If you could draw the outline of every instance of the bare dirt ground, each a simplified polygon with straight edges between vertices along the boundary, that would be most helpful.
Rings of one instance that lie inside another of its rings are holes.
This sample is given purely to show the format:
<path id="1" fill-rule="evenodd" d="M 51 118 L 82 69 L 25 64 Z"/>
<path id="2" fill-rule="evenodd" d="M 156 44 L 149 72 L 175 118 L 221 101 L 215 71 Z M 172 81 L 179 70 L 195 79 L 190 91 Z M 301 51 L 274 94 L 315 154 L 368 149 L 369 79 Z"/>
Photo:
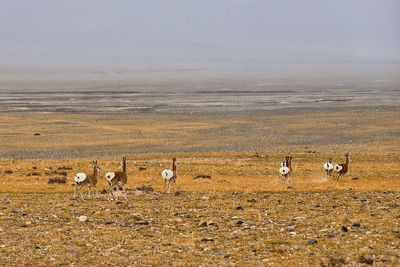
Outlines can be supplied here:
<path id="1" fill-rule="evenodd" d="M 84 265 L 117 266 L 157 265 L 200 266 L 230 265 L 253 266 L 277 265 L 290 266 L 324 266 L 359 265 L 396 266 L 400 265 L 400 128 L 399 108 L 394 107 L 374 108 L 280 110 L 256 113 L 185 115 L 180 114 L 96 115 L 62 114 L 0 114 L 0 197 L 3 204 L 0 211 L 0 266 Z M 104 171 L 118 169 L 120 158 L 128 155 L 128 201 L 117 204 L 108 202 L 105 195 L 84 199 L 72 199 L 72 183 L 74 174 L 81 171 L 91 172 L 90 162 L 98 159 L 102 170 L 98 190 L 105 188 Z M 351 159 L 349 171 L 341 180 L 324 182 L 322 178 L 322 164 L 330 157 L 336 163 L 344 161 L 343 152 L 350 152 Z M 170 166 L 173 155 L 180 161 L 177 195 L 162 194 L 163 185 L 160 172 Z M 293 155 L 293 188 L 287 188 L 278 175 L 279 164 L 285 154 Z M 48 179 L 66 176 L 66 184 L 48 184 Z M 198 175 L 209 175 L 212 179 L 192 179 Z M 87 216 L 86 220 L 80 221 L 79 216 Z"/>

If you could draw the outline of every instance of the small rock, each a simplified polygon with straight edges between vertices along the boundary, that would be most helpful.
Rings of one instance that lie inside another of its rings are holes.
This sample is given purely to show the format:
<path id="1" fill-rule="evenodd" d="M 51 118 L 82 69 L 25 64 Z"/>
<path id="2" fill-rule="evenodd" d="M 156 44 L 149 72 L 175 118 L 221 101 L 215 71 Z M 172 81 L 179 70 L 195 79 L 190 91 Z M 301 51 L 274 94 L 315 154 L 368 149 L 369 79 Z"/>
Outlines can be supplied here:
<path id="1" fill-rule="evenodd" d="M 240 220 L 236 222 L 236 225 L 240 226 L 245 222 L 241 220 Z"/>
<path id="2" fill-rule="evenodd" d="M 359 258 L 359 262 L 364 264 L 371 265 L 374 263 L 374 259 L 371 257 L 367 255 L 361 255 Z"/>
<path id="3" fill-rule="evenodd" d="M 286 231 L 291 232 L 293 232 L 295 230 L 295 226 L 291 225 L 287 227 L 286 226 Z"/>
<path id="4" fill-rule="evenodd" d="M 357 176 L 353 177 L 352 176 L 352 180 L 359 180 L 359 177 Z"/>
<path id="5" fill-rule="evenodd" d="M 144 220 L 142 221 L 136 221 L 135 224 L 138 225 L 149 225 L 150 223 L 150 221 Z"/>
<path id="6" fill-rule="evenodd" d="M 349 232 L 348 231 L 348 228 L 346 226 L 342 226 L 341 231 L 345 233 Z"/>
<path id="7" fill-rule="evenodd" d="M 361 227 L 361 224 L 357 222 L 355 223 L 354 224 L 353 222 L 352 227 L 358 228 Z"/>
<path id="8" fill-rule="evenodd" d="M 214 238 L 206 237 L 201 240 L 203 242 L 213 242 L 214 240 Z"/>
<path id="9" fill-rule="evenodd" d="M 244 210 L 244 208 L 240 206 L 239 206 L 234 209 L 238 210 L 242 210 L 240 211 Z"/>
<path id="10" fill-rule="evenodd" d="M 86 222 L 88 218 L 87 216 L 83 215 L 82 215 L 78 217 L 79 222 Z"/>
<path id="11" fill-rule="evenodd" d="M 315 239 L 311 239 L 309 240 L 308 241 L 309 246 L 310 245 L 316 244 L 319 242 Z"/>
<path id="12" fill-rule="evenodd" d="M 135 213 L 133 215 L 132 213 L 132 218 L 138 220 L 139 220 L 143 217 L 139 214 Z"/>
<path id="13" fill-rule="evenodd" d="M 257 201 L 257 200 L 253 198 L 249 200 L 246 201 L 249 203 L 255 204 Z"/>
<path id="14" fill-rule="evenodd" d="M 108 219 L 105 223 L 105 225 L 109 225 L 115 223 L 113 221 L 109 220 Z"/>
<path id="15" fill-rule="evenodd" d="M 208 223 L 207 225 L 207 222 L 203 221 L 201 222 L 196 226 L 201 227 L 207 227 Z"/>

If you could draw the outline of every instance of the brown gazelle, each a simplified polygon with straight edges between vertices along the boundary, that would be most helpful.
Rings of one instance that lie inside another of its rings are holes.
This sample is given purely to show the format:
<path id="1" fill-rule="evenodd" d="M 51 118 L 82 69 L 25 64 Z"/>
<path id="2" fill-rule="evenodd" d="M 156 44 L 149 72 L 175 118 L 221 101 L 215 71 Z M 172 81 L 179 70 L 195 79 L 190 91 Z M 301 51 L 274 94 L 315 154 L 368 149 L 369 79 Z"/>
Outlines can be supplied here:
<path id="1" fill-rule="evenodd" d="M 116 201 L 113 191 L 115 189 L 119 190 L 119 188 L 122 188 L 122 192 L 123 190 L 125 196 L 125 200 L 127 200 L 127 195 L 125 186 L 127 182 L 128 177 L 127 176 L 126 169 L 126 165 L 127 157 L 123 157 L 121 163 L 122 171 L 108 172 L 106 173 L 105 177 L 109 183 L 109 187 L 107 189 L 108 196 L 110 196 L 111 195 L 113 200 Z"/>
<path id="2" fill-rule="evenodd" d="M 284 179 L 284 182 L 290 186 L 291 185 L 292 169 L 291 163 L 292 157 L 293 156 L 286 155 L 284 160 L 285 161 L 281 162 L 281 166 L 279 170 L 279 171 L 281 175 Z"/>
<path id="3" fill-rule="evenodd" d="M 345 153 L 345 163 L 337 164 L 335 165 L 334 170 L 335 173 L 334 176 L 335 179 L 338 180 L 344 175 L 348 172 L 350 158 L 349 160 L 349 153 Z"/>
<path id="4" fill-rule="evenodd" d="M 93 173 L 88 175 L 84 173 L 77 173 L 74 178 L 74 198 L 75 198 L 77 194 L 84 186 L 88 186 L 88 195 L 90 198 L 91 194 L 91 189 L 92 187 L 96 187 L 98 179 L 98 171 L 101 170 L 98 164 L 98 163 L 97 159 L 96 161 L 92 161 L 93 167 Z M 83 198 L 83 195 L 81 190 L 81 198 Z M 97 191 L 96 189 L 96 193 L 97 195 Z"/>
<path id="5" fill-rule="evenodd" d="M 164 179 L 164 194 L 167 190 L 168 187 L 168 193 L 170 193 L 171 185 L 171 181 L 174 185 L 174 189 L 176 193 L 177 190 L 176 181 L 178 177 L 177 171 L 177 167 L 179 164 L 176 158 L 173 158 L 172 161 L 172 171 L 167 169 L 162 171 L 162 176 Z"/>

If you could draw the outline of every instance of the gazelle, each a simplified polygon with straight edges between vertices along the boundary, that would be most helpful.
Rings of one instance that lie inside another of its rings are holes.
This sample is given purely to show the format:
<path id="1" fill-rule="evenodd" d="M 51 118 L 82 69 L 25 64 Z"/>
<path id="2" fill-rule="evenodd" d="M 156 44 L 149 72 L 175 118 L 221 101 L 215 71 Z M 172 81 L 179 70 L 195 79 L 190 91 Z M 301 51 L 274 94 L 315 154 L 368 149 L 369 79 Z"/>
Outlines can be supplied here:
<path id="1" fill-rule="evenodd" d="M 345 163 L 337 164 L 334 167 L 334 177 L 337 181 L 338 180 L 344 175 L 348 172 L 350 158 L 349 157 L 349 153 L 345 153 Z"/>
<path id="2" fill-rule="evenodd" d="M 171 181 L 174 185 L 175 192 L 176 190 L 176 181 L 178 176 L 177 171 L 177 167 L 179 164 L 176 158 L 173 158 L 172 161 L 172 170 L 166 169 L 162 171 L 162 176 L 164 179 L 164 194 L 167 190 L 168 187 L 168 193 L 170 193 L 171 185 Z"/>
<path id="3" fill-rule="evenodd" d="M 93 174 L 87 175 L 84 173 L 77 173 L 74 178 L 74 198 L 75 198 L 77 194 L 84 186 L 88 186 L 88 195 L 90 198 L 91 194 L 91 189 L 92 187 L 96 187 L 98 179 L 98 171 L 102 169 L 98 166 L 98 161 L 96 160 L 97 161 L 92 161 L 93 167 Z M 81 198 L 83 198 L 83 195 L 81 190 L 80 196 L 81 194 Z M 97 190 L 96 193 L 97 195 Z"/>
<path id="4" fill-rule="evenodd" d="M 117 191 L 121 187 L 123 192 L 125 196 L 125 200 L 127 200 L 127 195 L 125 187 L 128 178 L 127 176 L 126 169 L 126 165 L 127 157 L 123 157 L 121 163 L 122 171 L 108 172 L 104 175 L 109 184 L 109 186 L 107 189 L 108 196 L 112 196 L 113 200 L 116 201 L 113 191 L 116 187 Z"/>
<path id="5" fill-rule="evenodd" d="M 280 173 L 283 178 L 285 183 L 290 185 L 291 184 L 292 168 L 291 164 L 292 156 L 287 155 L 284 160 L 285 161 L 281 162 L 281 166 L 279 170 Z"/>
<path id="6" fill-rule="evenodd" d="M 329 177 L 331 177 L 333 173 L 334 167 L 334 165 L 332 163 L 332 159 L 329 159 L 328 162 L 327 162 L 323 164 L 324 174 L 324 180 L 327 181 Z"/>

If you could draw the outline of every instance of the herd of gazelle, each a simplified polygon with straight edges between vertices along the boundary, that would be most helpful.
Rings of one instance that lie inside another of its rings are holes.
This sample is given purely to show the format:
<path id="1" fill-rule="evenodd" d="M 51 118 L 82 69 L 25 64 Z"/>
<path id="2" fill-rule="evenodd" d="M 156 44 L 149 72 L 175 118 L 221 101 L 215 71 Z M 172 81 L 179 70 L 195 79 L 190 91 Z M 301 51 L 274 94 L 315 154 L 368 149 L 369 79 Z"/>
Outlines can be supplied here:
<path id="1" fill-rule="evenodd" d="M 128 178 L 126 170 L 127 166 L 127 157 L 123 157 L 120 168 L 123 170 L 110 171 L 105 174 L 105 179 L 108 181 L 107 194 L 110 200 L 118 201 L 116 197 L 115 199 L 114 191 L 118 190 L 122 190 L 126 201 L 127 195 L 125 185 L 126 185 Z M 93 161 L 93 174 L 88 174 L 81 172 L 76 174 L 74 180 L 74 198 L 80 190 L 81 199 L 83 197 L 81 189 L 86 185 L 88 188 L 88 194 L 90 198 L 92 187 L 96 188 L 100 168 L 97 161 Z M 349 153 L 345 153 L 345 163 L 333 164 L 331 158 L 327 162 L 323 164 L 324 176 L 324 180 L 331 178 L 338 180 L 347 173 L 349 166 Z M 176 158 L 172 158 L 172 170 L 166 169 L 161 172 L 161 175 L 164 181 L 164 192 L 170 193 L 172 182 L 175 192 L 177 188 L 176 182 L 178 177 L 177 168 L 179 164 Z M 291 161 L 292 163 L 292 156 L 286 155 L 280 165 L 279 172 L 285 183 L 290 185 L 291 183 L 293 171 Z M 98 193 L 96 189 L 96 194 Z"/>
<path id="2" fill-rule="evenodd" d="M 349 159 L 349 153 L 345 153 L 345 163 L 334 164 L 332 163 L 332 159 L 329 159 L 328 162 L 324 163 L 323 166 L 324 173 L 324 177 L 323 177 L 325 181 L 331 178 L 338 180 L 344 175 L 347 173 L 349 166 L 350 157 Z M 291 163 L 292 159 L 292 156 L 287 155 L 281 163 L 279 171 L 285 183 L 290 185 L 291 183 L 292 174 L 293 172 Z"/>

